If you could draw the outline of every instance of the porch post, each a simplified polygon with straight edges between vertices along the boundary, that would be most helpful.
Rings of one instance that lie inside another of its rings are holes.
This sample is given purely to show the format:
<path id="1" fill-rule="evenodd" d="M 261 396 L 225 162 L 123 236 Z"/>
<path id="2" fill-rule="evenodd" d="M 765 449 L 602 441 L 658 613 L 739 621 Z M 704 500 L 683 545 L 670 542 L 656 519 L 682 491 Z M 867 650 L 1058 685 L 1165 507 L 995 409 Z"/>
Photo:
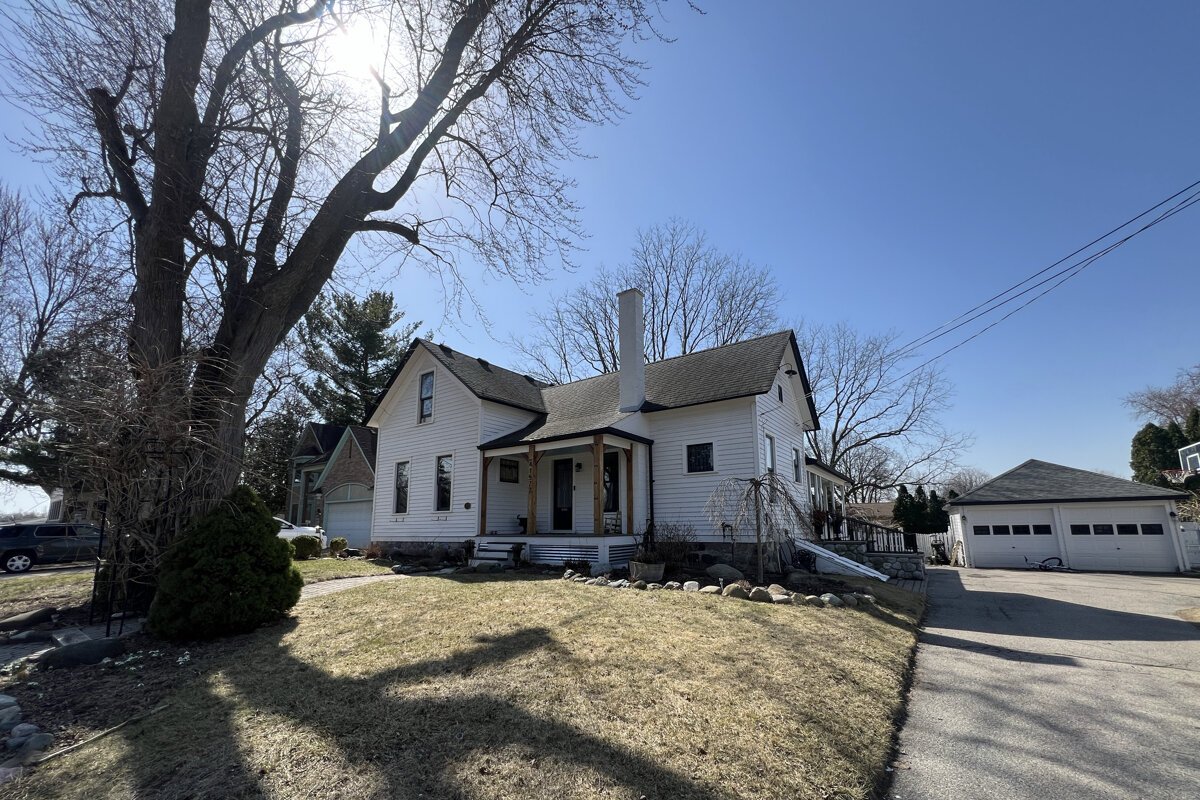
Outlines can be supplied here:
<path id="1" fill-rule="evenodd" d="M 535 534 L 537 530 L 537 484 L 538 462 L 539 458 L 534 445 L 530 443 L 528 451 L 528 491 L 527 514 L 527 534 Z"/>
<path id="2" fill-rule="evenodd" d="M 604 445 L 602 435 L 596 434 L 593 439 L 592 449 L 593 459 L 593 535 L 600 535 L 604 534 L 603 515 L 603 459 Z"/>
<path id="3" fill-rule="evenodd" d="M 479 535 L 482 536 L 487 533 L 486 520 L 487 513 L 488 493 L 488 471 L 492 458 L 487 456 L 482 456 L 481 481 L 479 496 L 480 500 L 479 519 Z"/>
<path id="4" fill-rule="evenodd" d="M 626 507 L 626 525 L 624 533 L 627 535 L 634 535 L 634 503 L 633 488 L 634 484 L 633 477 L 633 443 L 631 442 L 625 452 L 625 468 L 626 478 L 625 485 Z"/>

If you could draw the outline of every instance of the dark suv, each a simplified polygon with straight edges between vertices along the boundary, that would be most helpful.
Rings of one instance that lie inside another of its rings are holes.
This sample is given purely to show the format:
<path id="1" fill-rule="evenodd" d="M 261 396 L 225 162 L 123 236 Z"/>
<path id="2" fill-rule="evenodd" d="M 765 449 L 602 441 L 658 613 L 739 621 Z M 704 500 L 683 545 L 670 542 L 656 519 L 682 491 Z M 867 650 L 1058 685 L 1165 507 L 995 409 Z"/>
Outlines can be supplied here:
<path id="1" fill-rule="evenodd" d="M 100 540 L 99 528 L 86 523 L 37 523 L 0 526 L 0 567 L 11 573 L 27 572 L 36 564 L 57 564 L 96 558 Z"/>

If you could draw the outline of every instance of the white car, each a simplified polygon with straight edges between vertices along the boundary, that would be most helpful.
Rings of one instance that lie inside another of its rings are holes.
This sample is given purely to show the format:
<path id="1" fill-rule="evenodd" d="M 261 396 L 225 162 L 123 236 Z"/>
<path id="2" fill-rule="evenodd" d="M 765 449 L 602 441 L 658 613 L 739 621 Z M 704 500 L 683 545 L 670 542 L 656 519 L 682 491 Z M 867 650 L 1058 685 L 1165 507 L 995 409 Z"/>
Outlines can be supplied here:
<path id="1" fill-rule="evenodd" d="M 317 537 L 321 544 L 322 549 L 327 548 L 328 544 L 327 539 L 322 528 L 318 527 L 304 526 L 296 525 L 276 516 L 275 521 L 279 523 L 280 529 L 278 535 L 281 539 L 290 540 L 296 537 L 304 535 Z"/>

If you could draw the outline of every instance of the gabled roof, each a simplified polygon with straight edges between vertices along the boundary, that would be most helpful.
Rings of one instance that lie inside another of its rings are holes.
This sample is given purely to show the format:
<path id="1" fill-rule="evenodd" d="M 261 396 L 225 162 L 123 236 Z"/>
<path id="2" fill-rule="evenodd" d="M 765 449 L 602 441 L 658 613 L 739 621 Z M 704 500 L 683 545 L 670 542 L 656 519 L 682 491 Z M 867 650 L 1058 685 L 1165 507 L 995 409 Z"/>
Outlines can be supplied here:
<path id="1" fill-rule="evenodd" d="M 817 417 L 811 391 L 792 331 L 781 332 L 647 364 L 645 368 L 646 400 L 640 411 L 654 412 L 762 394 L 771 390 L 789 347 L 796 364 L 805 402 L 815 425 Z M 486 449 L 581 435 L 608 432 L 625 435 L 615 427 L 631 414 L 619 411 L 619 373 L 613 372 L 561 385 L 545 387 L 540 391 L 546 410 L 529 425 L 522 429 L 482 445 Z"/>
<path id="2" fill-rule="evenodd" d="M 947 506 L 1065 502 L 1093 502 L 1167 500 L 1181 500 L 1189 497 L 1187 493 L 1139 483 L 1102 474 L 1034 459 L 1031 459 L 949 502 Z"/>
<path id="3" fill-rule="evenodd" d="M 456 351 L 444 344 L 437 344 L 429 340 L 417 338 L 410 345 L 404 357 L 363 421 L 368 423 L 416 351 L 420 348 L 427 352 L 479 398 L 533 412 L 546 412 L 542 398 L 541 389 L 549 385 L 529 376 L 491 364 L 485 360 L 473 357 Z"/>
<path id="4" fill-rule="evenodd" d="M 296 448 L 291 455 L 292 458 L 309 457 L 327 455 L 336 447 L 346 429 L 346 426 L 312 422 L 307 422 L 305 431 L 301 436 Z"/>
<path id="5" fill-rule="evenodd" d="M 363 426 L 348 425 L 342 426 L 343 434 L 335 448 L 310 462 L 305 464 L 305 468 L 314 465 L 324 465 L 314 486 L 321 487 L 330 471 L 344 450 L 352 440 L 362 453 L 373 473 L 376 468 L 376 454 L 377 430 Z"/>
<path id="6" fill-rule="evenodd" d="M 365 458 L 373 470 L 376 466 L 376 457 L 377 433 L 375 429 L 362 426 L 352 425 L 347 427 L 364 455 Z"/>

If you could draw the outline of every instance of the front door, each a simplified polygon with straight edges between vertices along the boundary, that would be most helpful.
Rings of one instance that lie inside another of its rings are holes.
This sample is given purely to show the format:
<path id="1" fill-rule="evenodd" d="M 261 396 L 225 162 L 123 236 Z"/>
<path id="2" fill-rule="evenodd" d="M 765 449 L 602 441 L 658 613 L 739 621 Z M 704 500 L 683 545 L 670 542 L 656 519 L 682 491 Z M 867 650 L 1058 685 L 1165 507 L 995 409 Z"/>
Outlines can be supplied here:
<path id="1" fill-rule="evenodd" d="M 561 459 L 554 461 L 553 472 L 553 530 L 570 530 L 573 525 L 573 459 Z"/>

